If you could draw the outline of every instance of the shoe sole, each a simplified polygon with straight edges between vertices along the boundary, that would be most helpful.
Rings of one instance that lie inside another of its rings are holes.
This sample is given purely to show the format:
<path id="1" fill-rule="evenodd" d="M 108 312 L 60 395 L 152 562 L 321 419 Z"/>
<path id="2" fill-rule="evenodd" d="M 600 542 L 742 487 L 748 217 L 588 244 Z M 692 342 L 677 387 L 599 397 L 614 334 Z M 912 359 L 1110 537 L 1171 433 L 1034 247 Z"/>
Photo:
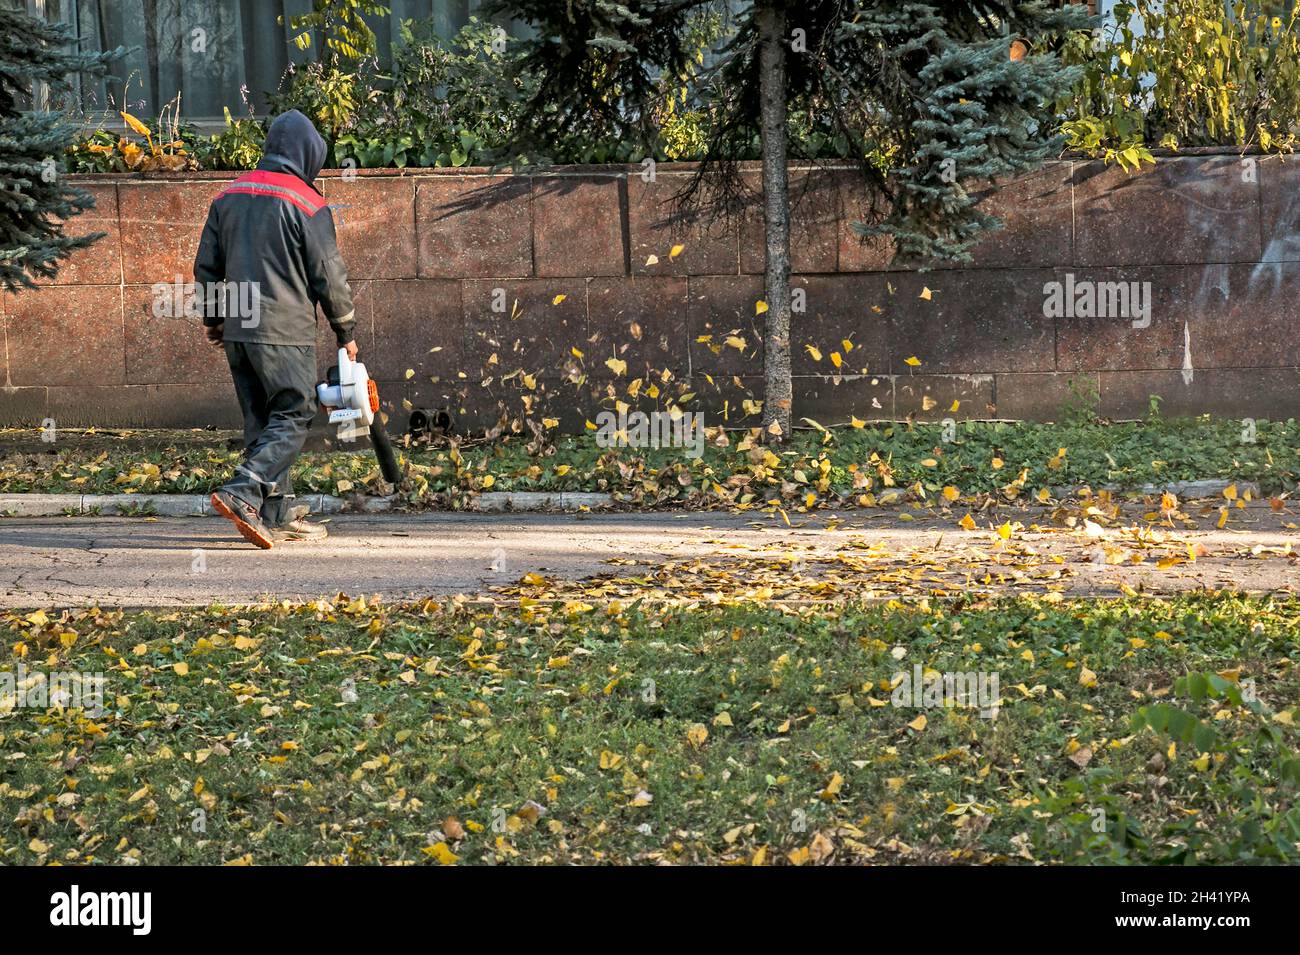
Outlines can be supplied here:
<path id="1" fill-rule="evenodd" d="M 241 535 L 249 542 L 262 549 L 270 550 L 274 543 L 272 539 L 244 520 L 221 500 L 217 493 L 213 493 L 210 498 L 213 507 L 219 514 L 232 522 Z"/>

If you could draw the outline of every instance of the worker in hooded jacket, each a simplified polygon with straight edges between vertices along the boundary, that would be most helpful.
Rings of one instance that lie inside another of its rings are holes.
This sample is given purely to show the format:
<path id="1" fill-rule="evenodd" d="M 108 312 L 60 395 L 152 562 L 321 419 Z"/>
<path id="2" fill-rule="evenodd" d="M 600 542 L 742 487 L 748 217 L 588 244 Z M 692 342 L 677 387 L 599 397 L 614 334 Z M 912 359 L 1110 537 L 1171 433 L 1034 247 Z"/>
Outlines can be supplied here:
<path id="1" fill-rule="evenodd" d="M 207 338 L 215 346 L 224 347 L 243 417 L 245 454 L 232 479 L 211 495 L 214 509 L 233 523 L 245 539 L 266 550 L 281 541 L 323 539 L 325 526 L 306 521 L 307 507 L 295 505 L 289 471 L 301 451 L 316 408 L 316 319 L 318 305 L 342 347 L 356 360 L 353 298 L 338 247 L 331 210 L 312 184 L 324 162 L 327 146 L 309 119 L 297 110 L 278 115 L 268 130 L 264 157 L 255 169 L 230 183 L 212 202 L 193 269 Z"/>

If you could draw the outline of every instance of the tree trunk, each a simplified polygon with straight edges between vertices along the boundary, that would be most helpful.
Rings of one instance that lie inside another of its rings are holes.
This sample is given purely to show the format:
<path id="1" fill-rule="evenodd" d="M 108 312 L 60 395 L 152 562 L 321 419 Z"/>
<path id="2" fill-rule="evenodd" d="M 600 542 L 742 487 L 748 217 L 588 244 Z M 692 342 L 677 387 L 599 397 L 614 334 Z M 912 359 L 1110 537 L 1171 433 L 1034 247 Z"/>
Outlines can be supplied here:
<path id="1" fill-rule="evenodd" d="M 767 305 L 764 350 L 765 395 L 763 420 L 764 436 L 771 443 L 781 443 L 791 434 L 792 395 L 790 335 L 791 311 L 790 273 L 790 214 L 787 159 L 786 13 L 765 4 L 756 11 L 760 43 L 760 70 L 762 177 L 766 238 L 765 261 L 765 298 Z"/>

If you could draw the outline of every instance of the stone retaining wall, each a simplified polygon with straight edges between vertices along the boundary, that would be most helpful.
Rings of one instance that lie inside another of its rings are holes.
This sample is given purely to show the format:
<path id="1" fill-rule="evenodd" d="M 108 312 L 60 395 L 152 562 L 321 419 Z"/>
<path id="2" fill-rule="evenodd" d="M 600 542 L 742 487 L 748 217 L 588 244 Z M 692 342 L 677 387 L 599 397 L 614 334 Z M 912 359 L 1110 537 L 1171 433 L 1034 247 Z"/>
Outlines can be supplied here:
<path id="1" fill-rule="evenodd" d="M 791 169 L 797 204 L 793 237 L 794 282 L 807 306 L 794 320 L 796 415 L 828 424 L 857 418 L 1054 418 L 1074 391 L 1098 394 L 1103 415 L 1140 418 L 1156 394 L 1165 413 L 1283 418 L 1300 415 L 1300 162 L 1270 157 L 1200 155 L 1165 159 L 1137 174 L 1091 162 L 1059 161 L 988 194 L 984 206 L 1005 219 L 1005 228 L 982 242 L 970 266 L 919 271 L 894 266 L 886 241 L 861 243 L 850 230 L 863 198 L 849 171 Z M 633 378 L 694 394 L 709 423 L 746 424 L 745 398 L 761 398 L 763 228 L 757 208 L 729 224 L 687 226 L 670 221 L 671 197 L 689 177 L 690 166 L 663 164 L 648 184 L 637 167 L 576 167 L 536 176 L 491 176 L 484 170 L 422 170 L 323 176 L 317 185 L 333 205 L 357 300 L 360 347 L 398 428 L 410 407 L 450 408 L 467 431 L 492 424 L 499 401 L 556 416 L 571 430 L 626 393 Z M 156 317 L 154 283 L 187 280 L 208 205 L 230 174 L 195 174 L 186 178 L 81 177 L 98 203 L 74 228 L 108 235 L 66 265 L 50 288 L 0 296 L 4 332 L 0 424 L 184 427 L 238 425 L 238 415 L 222 354 L 204 343 L 197 319 Z M 1131 282 L 1151 292 L 1150 318 L 1044 316 L 1045 286 Z M 322 365 L 333 359 L 328 335 L 322 333 Z"/>

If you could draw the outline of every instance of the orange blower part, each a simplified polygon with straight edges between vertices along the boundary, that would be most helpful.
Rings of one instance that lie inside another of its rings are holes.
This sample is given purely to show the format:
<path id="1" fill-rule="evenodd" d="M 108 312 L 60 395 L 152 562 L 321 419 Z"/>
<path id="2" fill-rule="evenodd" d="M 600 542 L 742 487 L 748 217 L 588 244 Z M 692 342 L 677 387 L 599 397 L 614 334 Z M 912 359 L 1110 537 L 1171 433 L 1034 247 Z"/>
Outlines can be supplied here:
<path id="1" fill-rule="evenodd" d="M 377 386 L 374 380 L 368 378 L 367 385 L 371 413 L 378 413 L 380 405 Z"/>

